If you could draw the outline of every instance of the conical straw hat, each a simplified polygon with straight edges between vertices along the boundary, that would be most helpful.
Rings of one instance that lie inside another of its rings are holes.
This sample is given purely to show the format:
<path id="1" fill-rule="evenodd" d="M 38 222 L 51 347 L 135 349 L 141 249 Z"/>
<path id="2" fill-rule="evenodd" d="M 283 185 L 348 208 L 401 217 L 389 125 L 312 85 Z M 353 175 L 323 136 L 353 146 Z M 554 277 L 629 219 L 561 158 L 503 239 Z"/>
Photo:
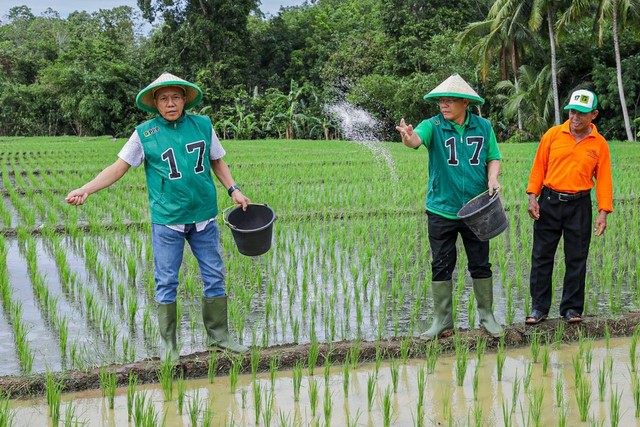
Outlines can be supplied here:
<path id="1" fill-rule="evenodd" d="M 139 92 L 136 98 L 136 105 L 141 109 L 148 112 L 157 114 L 158 111 L 154 103 L 154 94 L 160 87 L 173 86 L 178 86 L 184 89 L 186 98 L 185 101 L 185 111 L 199 104 L 202 100 L 203 95 L 201 89 L 196 85 L 169 73 L 165 72 L 153 82 Z"/>
<path id="2" fill-rule="evenodd" d="M 426 95 L 424 97 L 425 100 L 432 101 L 436 101 L 441 97 L 452 97 L 469 99 L 472 104 L 483 104 L 484 101 L 465 80 L 456 73 L 454 73 L 448 78 Z"/>

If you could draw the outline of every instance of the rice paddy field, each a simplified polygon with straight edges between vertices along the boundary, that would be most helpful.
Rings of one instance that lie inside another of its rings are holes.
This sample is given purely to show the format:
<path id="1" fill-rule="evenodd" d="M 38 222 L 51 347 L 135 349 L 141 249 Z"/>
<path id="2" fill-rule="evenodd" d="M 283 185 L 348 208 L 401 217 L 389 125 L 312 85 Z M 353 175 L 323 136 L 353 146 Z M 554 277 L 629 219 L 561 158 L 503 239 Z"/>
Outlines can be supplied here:
<path id="1" fill-rule="evenodd" d="M 571 349 L 535 333 L 526 357 L 498 343 L 496 354 L 483 358 L 486 346 L 455 341 L 455 356 L 438 356 L 437 344 L 421 360 L 393 359 L 369 365 L 358 364 L 357 343 L 411 338 L 426 330 L 431 314 L 429 249 L 424 204 L 428 176 L 426 149 L 412 150 L 399 144 L 334 141 L 223 141 L 232 175 L 252 202 L 268 204 L 277 213 L 271 250 L 258 258 L 239 254 L 231 233 L 219 217 L 223 251 L 226 262 L 230 329 L 241 342 L 254 348 L 251 359 L 262 350 L 290 345 L 307 345 L 309 363 L 280 371 L 277 356 L 263 374 L 241 375 L 240 362 L 222 380 L 213 374 L 205 387 L 176 377 L 168 365 L 158 372 L 158 388 L 147 390 L 130 375 L 128 387 L 118 389 L 110 366 L 136 363 L 159 355 L 159 336 L 156 325 L 149 213 L 143 168 L 133 169 L 112 187 L 91 196 L 81 208 L 65 204 L 64 197 L 114 161 L 124 141 L 104 138 L 0 138 L 1 189 L 4 200 L 0 207 L 0 376 L 46 376 L 46 402 L 0 398 L 0 425 L 21 425 L 27 419 L 67 425 L 201 425 L 485 425 L 612 425 L 636 423 L 640 409 L 640 382 L 637 378 L 635 352 L 639 332 L 622 342 L 597 342 L 585 335 Z M 587 275 L 585 315 L 613 318 L 638 310 L 640 303 L 640 223 L 637 178 L 640 150 L 635 144 L 611 142 L 615 198 L 605 237 L 592 239 Z M 532 221 L 527 214 L 526 182 L 537 144 L 501 145 L 503 202 L 510 228 L 491 241 L 496 319 L 504 325 L 521 324 L 528 309 Z M 195 260 L 186 250 L 178 299 L 181 355 L 206 351 L 200 309 L 201 285 Z M 454 292 L 456 325 L 465 330 L 479 327 L 463 249 L 459 250 Z M 63 395 L 56 374 L 100 368 L 101 395 L 87 405 L 100 415 L 97 420 L 83 405 L 85 397 Z M 324 376 L 312 375 L 320 343 L 352 342 L 349 363 L 325 363 Z M 562 243 L 556 256 L 555 284 L 561 284 L 564 271 Z M 225 190 L 218 185 L 218 205 L 221 211 L 232 203 Z M 550 317 L 556 317 L 561 288 L 557 285 Z M 484 383 L 494 385 L 482 399 L 478 393 Z M 506 362 L 507 389 L 498 367 Z M 554 403 L 554 413 L 540 408 Z"/>

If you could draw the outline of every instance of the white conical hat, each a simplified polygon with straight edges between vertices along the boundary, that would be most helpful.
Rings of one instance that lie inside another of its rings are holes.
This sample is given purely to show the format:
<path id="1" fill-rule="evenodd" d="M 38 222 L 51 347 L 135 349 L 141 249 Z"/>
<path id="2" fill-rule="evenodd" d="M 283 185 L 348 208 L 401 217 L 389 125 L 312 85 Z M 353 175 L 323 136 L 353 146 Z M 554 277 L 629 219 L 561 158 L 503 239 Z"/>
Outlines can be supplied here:
<path id="1" fill-rule="evenodd" d="M 426 95 L 424 97 L 425 100 L 436 101 L 441 97 L 453 97 L 469 99 L 472 104 L 483 104 L 484 101 L 465 80 L 456 73 L 454 73 L 448 78 Z"/>
<path id="2" fill-rule="evenodd" d="M 143 110 L 152 113 L 159 113 L 154 103 L 154 94 L 160 87 L 173 86 L 180 86 L 185 92 L 185 110 L 189 109 L 199 104 L 202 100 L 203 95 L 201 89 L 196 85 L 166 72 L 161 75 L 153 82 L 139 92 L 136 98 L 136 105 Z"/>

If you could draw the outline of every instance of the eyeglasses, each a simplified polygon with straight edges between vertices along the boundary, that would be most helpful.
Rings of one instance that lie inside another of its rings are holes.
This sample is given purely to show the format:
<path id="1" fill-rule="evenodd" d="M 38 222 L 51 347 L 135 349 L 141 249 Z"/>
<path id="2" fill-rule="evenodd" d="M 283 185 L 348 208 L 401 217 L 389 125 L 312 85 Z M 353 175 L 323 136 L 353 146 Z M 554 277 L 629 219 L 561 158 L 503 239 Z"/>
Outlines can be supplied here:
<path id="1" fill-rule="evenodd" d="M 437 100 L 437 104 L 440 105 L 450 105 L 460 100 L 459 98 L 440 98 Z"/>
<path id="2" fill-rule="evenodd" d="M 158 102 L 162 103 L 163 104 L 167 104 L 171 102 L 175 104 L 180 102 L 184 100 L 184 96 L 175 94 L 177 95 L 175 95 L 170 96 L 166 95 L 162 95 L 156 98 Z"/>

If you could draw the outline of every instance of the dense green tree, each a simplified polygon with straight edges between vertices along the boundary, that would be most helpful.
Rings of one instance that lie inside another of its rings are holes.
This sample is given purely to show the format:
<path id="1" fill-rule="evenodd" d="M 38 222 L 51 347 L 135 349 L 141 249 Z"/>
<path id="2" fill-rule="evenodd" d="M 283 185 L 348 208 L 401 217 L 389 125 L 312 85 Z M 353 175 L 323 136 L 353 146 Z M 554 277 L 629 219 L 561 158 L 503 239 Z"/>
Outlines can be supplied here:
<path id="1" fill-rule="evenodd" d="M 432 37 L 443 33 L 448 30 L 460 31 L 470 22 L 482 20 L 484 16 L 481 3 L 467 0 L 456 2 L 454 6 L 449 0 L 386 0 L 381 2 L 381 17 L 382 29 L 388 38 L 389 72 L 400 76 L 407 76 L 414 72 L 431 72 L 437 70 L 427 61 L 427 56 L 432 46 L 430 42 Z"/>
<path id="2" fill-rule="evenodd" d="M 629 117 L 622 73 L 622 64 L 619 37 L 621 31 L 627 24 L 638 28 L 638 22 L 640 18 L 640 0 L 577 0 L 572 2 L 562 18 L 566 24 L 579 20 L 586 14 L 595 12 L 595 18 L 594 22 L 598 35 L 597 40 L 599 45 L 603 46 L 603 37 L 605 30 L 610 29 L 612 36 L 612 44 L 614 49 L 617 87 L 627 140 L 634 141 L 635 136 L 631 129 L 631 122 Z"/>
<path id="3" fill-rule="evenodd" d="M 239 84 L 245 84 L 251 74 L 250 60 L 248 54 L 252 50 L 246 45 L 250 37 L 247 25 L 250 13 L 257 10 L 259 2 L 255 0 L 189 0 L 185 1 L 163 0 L 139 0 L 138 4 L 144 17 L 151 23 L 157 20 L 162 22 L 161 26 L 153 33 L 144 63 L 145 76 L 150 80 L 164 71 L 170 71 L 185 78 L 195 81 L 208 89 L 206 101 L 217 107 L 227 100 L 224 92 Z"/>

